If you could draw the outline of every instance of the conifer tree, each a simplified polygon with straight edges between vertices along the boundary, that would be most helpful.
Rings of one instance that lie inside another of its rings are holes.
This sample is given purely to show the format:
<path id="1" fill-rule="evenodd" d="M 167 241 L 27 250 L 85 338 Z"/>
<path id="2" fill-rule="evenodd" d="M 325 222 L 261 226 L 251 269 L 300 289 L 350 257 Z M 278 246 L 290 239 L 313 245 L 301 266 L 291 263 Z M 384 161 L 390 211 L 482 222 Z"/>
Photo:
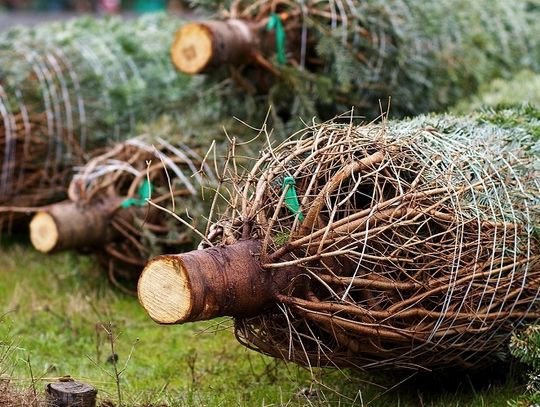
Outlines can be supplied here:
<path id="1" fill-rule="evenodd" d="M 220 91 L 229 100 L 241 100 L 242 95 L 249 94 L 245 104 L 234 104 L 234 115 L 244 119 L 266 110 L 269 104 L 274 107 L 274 118 L 284 120 L 292 116 L 328 118 L 355 105 L 357 112 L 371 119 L 380 114 L 379 100 L 385 109 L 391 96 L 391 113 L 393 117 L 443 110 L 475 91 L 479 86 L 497 77 L 509 77 L 514 72 L 526 68 L 536 71 L 540 68 L 540 12 L 533 1 L 490 0 L 468 1 L 379 0 L 285 1 L 260 1 L 194 0 L 193 4 L 215 14 L 215 20 L 187 24 L 178 33 L 171 52 L 176 65 L 188 73 L 206 73 L 205 86 L 221 84 Z"/>

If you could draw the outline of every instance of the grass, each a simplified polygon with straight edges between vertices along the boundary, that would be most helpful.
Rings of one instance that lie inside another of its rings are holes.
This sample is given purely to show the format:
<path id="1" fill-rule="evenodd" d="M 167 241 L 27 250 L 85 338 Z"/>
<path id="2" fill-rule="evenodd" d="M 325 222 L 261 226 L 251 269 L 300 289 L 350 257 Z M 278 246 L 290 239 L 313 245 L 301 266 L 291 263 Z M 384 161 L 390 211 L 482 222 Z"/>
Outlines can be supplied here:
<path id="1" fill-rule="evenodd" d="M 508 399 L 516 398 L 523 390 L 523 385 L 515 382 L 512 377 L 494 380 L 483 379 L 478 386 L 463 376 L 424 382 L 413 379 L 396 390 L 385 390 L 401 379 L 334 372 L 317 383 L 306 370 L 259 355 L 240 346 L 233 338 L 230 320 L 173 326 L 158 326 L 146 316 L 136 300 L 111 288 L 104 274 L 92 257 L 68 253 L 46 256 L 37 253 L 24 243 L 4 242 L 0 249 L 0 317 L 0 347 L 13 343 L 8 362 L 0 360 L 0 373 L 10 377 L 14 383 L 27 389 L 31 386 L 29 363 L 39 392 L 48 380 L 65 375 L 94 384 L 98 389 L 100 399 L 118 400 L 109 345 L 102 324 L 112 323 L 119 369 L 126 367 L 120 378 L 120 388 L 124 405 L 156 405 L 187 406 L 196 405 L 219 406 L 305 405 L 438 406 L 503 406 Z M 374 380 L 383 385 L 369 384 Z"/>

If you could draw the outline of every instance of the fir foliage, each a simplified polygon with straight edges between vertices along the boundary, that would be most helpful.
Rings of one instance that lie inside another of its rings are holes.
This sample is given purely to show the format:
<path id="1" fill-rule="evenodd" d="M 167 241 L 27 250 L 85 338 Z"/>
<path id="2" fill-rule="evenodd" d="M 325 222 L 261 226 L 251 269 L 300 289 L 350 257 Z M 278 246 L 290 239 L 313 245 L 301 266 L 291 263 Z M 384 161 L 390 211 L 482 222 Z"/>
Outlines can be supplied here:
<path id="1" fill-rule="evenodd" d="M 63 22 L 16 28 L 0 34 L 0 166 L 0 203 L 8 212 L 12 206 L 37 206 L 64 199 L 73 165 L 82 165 L 100 148 L 137 135 L 138 124 L 151 122 L 165 113 L 186 117 L 201 91 L 197 79 L 175 72 L 169 57 L 170 45 L 174 32 L 183 21 L 163 14 L 151 14 L 131 20 L 116 18 L 97 19 L 85 17 Z M 206 132 L 214 137 L 220 134 L 213 129 Z M 0 214 L 0 229 L 4 217 Z M 197 129 L 204 128 L 200 122 Z M 185 120 L 193 123 L 197 120 Z"/>
<path id="2" fill-rule="evenodd" d="M 534 324 L 524 329 L 513 334 L 510 345 L 511 354 L 530 368 L 529 377 L 529 382 L 527 386 L 527 394 L 517 400 L 513 401 L 509 404 L 516 407 L 525 406 L 536 405 L 540 404 L 540 325 Z"/>
<path id="3" fill-rule="evenodd" d="M 529 71 L 525 70 L 518 73 L 510 79 L 506 80 L 499 78 L 494 80 L 487 85 L 482 86 L 478 94 L 469 99 L 459 102 L 454 109 L 456 112 L 464 112 L 479 109 L 483 107 L 501 107 L 526 103 L 540 107 L 540 75 Z"/>
<path id="4" fill-rule="evenodd" d="M 121 139 L 134 135 L 134 127 L 137 122 L 149 120 L 163 113 L 182 109 L 182 98 L 189 93 L 190 78 L 175 72 L 169 59 L 169 48 L 172 35 L 182 21 L 163 14 L 152 14 L 131 20 L 116 18 L 97 19 L 85 17 L 64 22 L 39 25 L 33 28 L 16 28 L 5 33 L 0 38 L 0 83 L 5 93 L 3 102 L 11 113 L 19 111 L 22 105 L 27 106 L 31 113 L 45 112 L 61 127 L 73 127 L 73 131 L 82 137 L 88 136 L 93 142 L 113 137 Z"/>

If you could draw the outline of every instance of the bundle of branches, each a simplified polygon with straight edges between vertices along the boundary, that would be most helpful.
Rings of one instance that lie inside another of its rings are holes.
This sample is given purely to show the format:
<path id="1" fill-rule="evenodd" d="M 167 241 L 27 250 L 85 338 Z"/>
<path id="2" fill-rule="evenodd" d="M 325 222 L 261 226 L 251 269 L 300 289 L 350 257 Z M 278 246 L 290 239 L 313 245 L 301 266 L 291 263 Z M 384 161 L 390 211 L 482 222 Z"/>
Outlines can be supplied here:
<path id="1" fill-rule="evenodd" d="M 510 406 L 515 407 L 533 405 L 540 403 L 540 326 L 537 324 L 533 324 L 524 329 L 514 333 L 510 344 L 511 354 L 530 368 L 529 377 L 529 382 L 526 388 L 527 392 L 517 400 L 509 403 Z"/>
<path id="2" fill-rule="evenodd" d="M 88 248 L 96 252 L 108 270 L 111 281 L 122 288 L 129 287 L 129 283 L 137 279 L 148 258 L 164 252 L 193 249 L 196 235 L 192 230 L 197 228 L 203 221 L 202 215 L 206 212 L 205 202 L 201 196 L 203 187 L 206 183 L 215 184 L 213 174 L 198 153 L 181 142 L 172 142 L 158 136 L 141 136 L 119 144 L 91 160 L 76 173 L 69 186 L 69 200 L 43 207 L 30 222 L 31 241 L 36 248 L 43 252 Z M 163 211 L 184 211 L 183 216 L 169 217 Z M 212 202 L 210 195 L 206 202 Z"/>
<path id="3" fill-rule="evenodd" d="M 187 73 L 209 73 L 208 82 L 220 83 L 222 92 L 240 100 L 247 91 L 264 106 L 274 105 L 283 118 L 297 115 L 327 119 L 339 112 L 354 106 L 369 118 L 380 115 L 379 100 L 385 102 L 392 96 L 392 115 L 399 116 L 444 109 L 471 93 L 481 84 L 524 68 L 540 69 L 539 11 L 530 1 L 490 0 L 449 2 L 413 0 L 308 1 L 270 0 L 251 1 L 213 0 L 196 0 L 191 2 L 215 13 L 215 20 L 187 24 L 178 32 L 172 48 L 172 58 L 178 68 Z M 236 105 L 233 113 L 245 119 L 252 113 L 252 100 L 248 100 L 243 111 Z"/>
<path id="4" fill-rule="evenodd" d="M 0 37 L 0 152 L 2 160 L 0 171 L 0 205 L 8 206 L 1 211 L 8 212 L 14 207 L 43 205 L 64 196 L 71 165 L 85 163 L 90 151 L 106 144 L 108 140 L 120 140 L 134 135 L 136 123 L 170 111 L 179 110 L 182 98 L 189 93 L 190 78 L 175 73 L 168 56 L 169 40 L 179 21 L 162 14 L 129 21 L 117 19 L 96 20 L 85 18 L 59 24 L 49 24 L 30 29 L 18 29 L 7 32 Z"/>
<path id="5" fill-rule="evenodd" d="M 305 365 L 345 367 L 364 369 L 431 369 L 452 366 L 470 367 L 484 365 L 506 350 L 509 334 L 524 321 L 540 317 L 537 300 L 540 290 L 540 252 L 538 228 L 540 221 L 540 113 L 530 107 L 515 111 L 489 112 L 469 117 L 425 116 L 410 120 L 361 125 L 336 121 L 309 126 L 275 148 L 268 148 L 242 180 L 231 170 L 233 197 L 208 239 L 215 246 L 183 254 L 159 256 L 148 263 L 139 280 L 138 293 L 140 302 L 153 320 L 166 325 L 208 319 L 226 315 L 236 317 L 235 333 L 242 344 L 266 354 Z"/>

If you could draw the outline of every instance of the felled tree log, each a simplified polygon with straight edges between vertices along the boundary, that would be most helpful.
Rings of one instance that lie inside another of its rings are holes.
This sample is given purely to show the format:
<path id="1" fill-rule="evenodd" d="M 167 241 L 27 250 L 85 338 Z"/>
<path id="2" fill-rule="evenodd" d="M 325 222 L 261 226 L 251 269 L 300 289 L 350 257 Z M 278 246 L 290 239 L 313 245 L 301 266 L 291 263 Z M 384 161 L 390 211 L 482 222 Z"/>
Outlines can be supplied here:
<path id="1" fill-rule="evenodd" d="M 189 23 L 183 26 L 177 33 L 171 49 L 172 61 L 180 71 L 190 74 L 197 74 L 227 64 L 237 65 L 248 62 L 253 57 L 253 53 L 259 46 L 258 25 L 247 21 L 236 19 L 222 21 L 208 21 Z"/>
<path id="2" fill-rule="evenodd" d="M 87 248 L 105 244 L 113 239 L 117 235 L 110 224 L 111 217 L 119 208 L 121 200 L 117 198 L 109 198 L 100 202 L 89 204 L 67 201 L 51 205 L 36 214 L 30 223 L 30 238 L 33 245 L 37 250 L 46 253 L 77 248 Z"/>
<path id="3" fill-rule="evenodd" d="M 260 313 L 275 303 L 278 294 L 297 290 L 301 285 L 302 278 L 298 278 L 299 269 L 283 268 L 269 274 L 263 270 L 259 259 L 261 242 L 257 240 L 244 240 L 229 246 L 221 246 L 175 255 L 166 255 L 157 257 L 151 260 L 140 277 L 138 285 L 139 300 L 152 319 L 161 324 L 175 324 L 216 318 L 222 316 L 246 317 Z"/>

